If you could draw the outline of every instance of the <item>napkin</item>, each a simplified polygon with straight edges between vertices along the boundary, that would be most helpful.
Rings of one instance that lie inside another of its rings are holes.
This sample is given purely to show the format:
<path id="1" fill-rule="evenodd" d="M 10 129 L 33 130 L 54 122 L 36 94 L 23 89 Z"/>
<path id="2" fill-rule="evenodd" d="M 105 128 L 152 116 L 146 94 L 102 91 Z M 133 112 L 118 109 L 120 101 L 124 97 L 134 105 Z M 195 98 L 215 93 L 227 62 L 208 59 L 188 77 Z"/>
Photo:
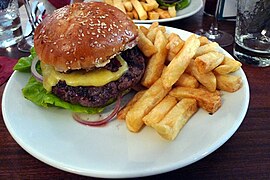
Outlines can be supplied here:
<path id="1" fill-rule="evenodd" d="M 14 65 L 17 63 L 17 59 L 7 58 L 9 57 L 0 56 L 0 85 L 1 85 L 6 82 L 11 75 L 12 74 Z"/>

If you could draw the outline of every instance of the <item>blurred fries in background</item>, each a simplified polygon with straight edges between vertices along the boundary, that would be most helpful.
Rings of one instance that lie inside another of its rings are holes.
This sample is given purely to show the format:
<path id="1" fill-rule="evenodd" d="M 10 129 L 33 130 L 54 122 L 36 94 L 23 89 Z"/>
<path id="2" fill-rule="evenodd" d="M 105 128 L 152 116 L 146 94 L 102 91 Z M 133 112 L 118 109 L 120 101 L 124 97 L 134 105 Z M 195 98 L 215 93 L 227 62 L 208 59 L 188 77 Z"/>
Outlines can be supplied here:
<path id="1" fill-rule="evenodd" d="M 152 20 L 170 18 L 176 17 L 177 10 L 176 12 L 175 6 L 168 7 L 168 9 L 161 9 L 159 5 L 156 0 L 102 0 L 106 3 L 114 6 L 118 8 L 125 13 L 132 19 L 141 20 Z"/>
<path id="2" fill-rule="evenodd" d="M 154 128 L 157 133 L 162 137 L 168 140 L 174 140 L 179 132 L 200 107 L 211 114 L 215 113 L 222 105 L 221 91 L 234 92 L 242 87 L 242 81 L 241 77 L 231 74 L 241 68 L 241 63 L 231 58 L 227 57 L 219 51 L 219 45 L 210 41 L 204 37 L 198 37 L 193 34 L 184 41 L 178 34 L 172 33 L 167 33 L 165 27 L 161 26 L 156 22 L 147 28 L 143 26 L 138 27 L 139 33 L 138 46 L 147 58 L 146 71 L 140 83 L 147 89 L 138 92 L 124 108 L 117 115 L 118 119 L 124 119 L 129 130 L 133 132 L 139 132 L 145 125 Z"/>

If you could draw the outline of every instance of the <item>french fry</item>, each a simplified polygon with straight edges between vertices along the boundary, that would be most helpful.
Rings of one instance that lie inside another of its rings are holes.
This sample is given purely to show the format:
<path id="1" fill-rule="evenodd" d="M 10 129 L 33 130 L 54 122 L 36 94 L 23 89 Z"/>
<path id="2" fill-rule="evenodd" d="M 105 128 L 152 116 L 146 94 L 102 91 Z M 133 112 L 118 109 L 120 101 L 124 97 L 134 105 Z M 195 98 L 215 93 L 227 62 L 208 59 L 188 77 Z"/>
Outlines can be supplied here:
<path id="1" fill-rule="evenodd" d="M 138 20 L 139 18 L 139 16 L 136 10 L 134 8 L 132 11 L 134 19 Z"/>
<path id="2" fill-rule="evenodd" d="M 222 63 L 218 67 L 214 69 L 214 72 L 220 74 L 226 74 L 237 71 L 242 65 L 239 61 L 233 59 L 225 56 L 225 57 Z"/>
<path id="3" fill-rule="evenodd" d="M 152 11 L 154 8 L 155 7 L 151 4 L 149 4 L 144 2 L 140 2 L 142 5 L 144 9 L 144 10 L 148 12 L 148 11 Z"/>
<path id="4" fill-rule="evenodd" d="M 130 1 L 127 1 L 123 2 L 123 4 L 127 12 L 131 12 L 133 8 L 132 3 Z"/>
<path id="5" fill-rule="evenodd" d="M 149 20 L 155 20 L 159 19 L 159 14 L 157 12 L 153 11 L 149 11 L 148 14 Z"/>
<path id="6" fill-rule="evenodd" d="M 141 31 L 142 31 L 145 36 L 147 36 L 148 32 L 149 32 L 148 28 L 145 27 L 145 26 L 141 26 L 139 27 Z"/>
<path id="7" fill-rule="evenodd" d="M 166 45 L 168 41 L 164 34 L 159 29 L 156 35 L 158 38 L 155 39 L 154 45 L 157 49 L 157 53 L 154 54 L 149 60 L 147 64 L 145 72 L 141 82 L 142 85 L 149 88 L 161 75 L 162 71 L 164 67 L 164 63 L 166 59 L 168 50 L 166 49 Z"/>
<path id="8" fill-rule="evenodd" d="M 142 120 L 142 118 L 152 110 L 163 98 L 167 95 L 171 88 L 165 88 L 162 83 L 161 79 L 159 79 L 148 89 L 145 92 L 142 96 L 132 107 L 128 112 L 126 116 L 126 124 L 128 128 L 131 132 L 137 132 L 141 129 L 144 124 Z"/>
<path id="9" fill-rule="evenodd" d="M 125 7 L 124 6 L 122 2 L 122 0 L 113 0 L 113 5 L 119 9 L 123 12 L 126 13 Z"/>
<path id="10" fill-rule="evenodd" d="M 113 5 L 113 0 L 104 0 L 104 2 L 113 6 L 114 4 Z"/>
<path id="11" fill-rule="evenodd" d="M 180 131 L 188 121 L 195 112 L 197 112 L 197 104 L 195 99 L 185 98 L 184 98 L 176 104 L 160 122 L 156 124 L 153 124 L 153 126 L 158 133 L 164 138 L 168 140 L 174 140 Z"/>
<path id="12" fill-rule="evenodd" d="M 167 60 L 170 61 L 173 59 L 183 46 L 185 42 L 180 38 L 178 34 L 172 33 L 168 36 L 169 43 L 166 46 L 166 47 L 169 51 L 168 52 Z"/>
<path id="13" fill-rule="evenodd" d="M 155 28 L 150 28 L 146 36 L 152 43 L 154 43 L 156 35 L 159 29 L 159 27 L 153 27 Z"/>
<path id="14" fill-rule="evenodd" d="M 238 90 L 242 87 L 242 80 L 240 76 L 230 75 L 231 74 L 222 75 L 216 74 L 217 82 L 217 88 L 224 91 L 230 92 L 234 92 Z"/>
<path id="15" fill-rule="evenodd" d="M 197 100 L 199 107 L 200 107 L 206 110 L 207 112 L 212 113 L 216 112 L 221 106 L 221 98 L 219 93 L 215 92 L 210 92 L 202 88 L 198 88 L 182 87 L 178 86 L 174 88 L 169 92 L 169 95 L 176 97 L 178 99 L 189 98 L 193 98 Z"/>
<path id="16" fill-rule="evenodd" d="M 158 27 L 159 27 L 159 23 L 157 22 L 153 22 L 148 29 L 150 31 L 155 28 Z"/>
<path id="17" fill-rule="evenodd" d="M 207 73 L 211 71 L 219 65 L 221 64 L 224 59 L 224 54 L 217 52 L 209 52 L 207 53 L 197 57 L 196 58 L 194 62 L 194 63 L 197 68 L 200 74 L 201 73 Z"/>
<path id="18" fill-rule="evenodd" d="M 162 19 L 170 18 L 170 15 L 168 11 L 158 8 L 154 10 L 158 13 L 159 13 L 159 17 Z"/>
<path id="19" fill-rule="evenodd" d="M 157 123 L 161 121 L 164 117 L 173 107 L 177 102 L 176 98 L 172 96 L 168 95 L 165 98 L 153 108 L 147 115 L 143 117 L 143 122 L 148 126 L 152 126 L 152 125 Z"/>
<path id="20" fill-rule="evenodd" d="M 205 36 L 201 36 L 198 38 L 200 41 L 200 46 L 202 46 L 209 43 L 209 41 Z"/>
<path id="21" fill-rule="evenodd" d="M 138 91 L 128 103 L 117 113 L 117 119 L 121 120 L 125 120 L 127 112 L 128 112 L 138 99 L 140 99 L 145 91 L 145 90 L 141 91 Z"/>
<path id="22" fill-rule="evenodd" d="M 207 73 L 200 73 L 194 63 L 194 59 L 193 61 L 192 59 L 187 69 L 187 73 L 188 72 L 192 75 L 204 86 L 211 92 L 214 92 L 216 89 L 216 78 L 213 72 L 211 71 Z"/>
<path id="23" fill-rule="evenodd" d="M 143 53 L 146 57 L 150 57 L 152 55 L 157 52 L 157 49 L 153 44 L 144 34 L 140 29 L 139 27 L 138 29 L 139 38 L 138 42 L 138 46 Z"/>
<path id="24" fill-rule="evenodd" d="M 134 8 L 137 12 L 140 20 L 146 20 L 147 18 L 147 13 L 144 9 L 140 2 L 137 0 L 130 0 L 130 1 L 132 4 Z"/>
<path id="25" fill-rule="evenodd" d="M 176 80 L 175 86 L 190 87 L 195 88 L 199 87 L 199 83 L 195 77 L 190 75 L 186 73 L 183 73 L 177 81 Z"/>
<path id="26" fill-rule="evenodd" d="M 134 19 L 133 12 L 126 12 L 126 13 L 129 17 L 130 19 Z"/>
<path id="27" fill-rule="evenodd" d="M 167 88 L 171 87 L 179 78 L 183 73 L 188 66 L 191 60 L 191 59 L 195 54 L 198 48 L 200 43 L 197 37 L 193 34 L 186 40 L 184 45 L 182 49 L 180 51 L 169 64 L 162 75 L 161 78 L 164 86 Z"/>
<path id="28" fill-rule="evenodd" d="M 154 43 L 156 35 L 157 35 L 157 33 L 159 30 L 163 32 L 164 34 L 166 31 L 166 30 L 164 26 L 159 26 L 157 27 L 149 28 L 149 30 L 147 34 L 147 38 L 153 42 Z"/>
<path id="29" fill-rule="evenodd" d="M 171 18 L 172 17 L 176 17 L 176 11 L 175 6 L 172 6 L 168 7 L 168 12 Z"/>
<path id="30" fill-rule="evenodd" d="M 168 37 L 168 40 L 171 42 L 167 43 L 169 44 L 169 43 L 175 45 L 172 47 L 175 47 L 179 45 L 177 44 L 181 44 L 181 48 L 173 51 L 176 53 L 180 52 L 179 51 L 183 46 L 185 42 L 185 41 L 181 39 L 181 38 L 178 34 L 174 33 L 170 33 Z M 167 47 L 168 49 L 168 46 Z"/>
<path id="31" fill-rule="evenodd" d="M 153 9 L 157 9 L 159 6 L 159 4 L 155 1 L 157 0 L 146 0 L 147 3 L 152 5 L 153 7 Z"/>
<path id="32" fill-rule="evenodd" d="M 193 57 L 195 57 L 208 53 L 208 52 L 217 51 L 218 47 L 219 47 L 218 43 L 214 42 L 210 42 L 212 43 L 209 43 L 199 47 L 196 52 L 195 56 Z"/>

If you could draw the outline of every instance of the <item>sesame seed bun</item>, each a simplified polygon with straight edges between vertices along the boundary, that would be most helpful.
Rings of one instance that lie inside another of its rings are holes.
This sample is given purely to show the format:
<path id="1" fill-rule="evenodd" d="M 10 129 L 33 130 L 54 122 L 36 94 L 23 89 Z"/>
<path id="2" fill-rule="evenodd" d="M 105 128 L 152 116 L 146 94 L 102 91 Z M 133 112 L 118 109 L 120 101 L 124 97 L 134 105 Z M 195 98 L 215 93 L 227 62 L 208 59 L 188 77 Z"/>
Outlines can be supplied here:
<path id="1" fill-rule="evenodd" d="M 34 46 L 39 59 L 44 63 L 54 66 L 56 70 L 63 72 L 70 70 L 75 70 L 84 69 L 89 70 L 98 67 L 105 66 L 111 58 L 128 48 L 135 46 L 138 34 L 136 24 L 120 10 L 110 5 L 100 2 L 89 2 L 87 3 L 77 3 L 55 10 L 53 14 L 46 17 L 38 26 L 35 31 L 34 40 Z"/>

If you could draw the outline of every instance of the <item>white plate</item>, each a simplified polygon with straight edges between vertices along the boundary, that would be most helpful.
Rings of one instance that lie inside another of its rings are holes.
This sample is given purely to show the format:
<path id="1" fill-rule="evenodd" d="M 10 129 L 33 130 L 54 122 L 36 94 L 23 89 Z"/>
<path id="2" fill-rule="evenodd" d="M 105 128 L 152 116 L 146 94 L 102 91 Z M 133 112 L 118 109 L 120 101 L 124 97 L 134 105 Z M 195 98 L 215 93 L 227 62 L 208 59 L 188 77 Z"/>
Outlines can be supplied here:
<path id="1" fill-rule="evenodd" d="M 79 124 L 72 119 L 71 113 L 63 109 L 51 108 L 46 109 L 39 107 L 27 100 L 22 95 L 21 90 L 27 82 L 30 75 L 25 73 L 15 72 L 12 76 L 7 84 L 3 95 L 2 106 L 2 111 L 5 123 L 10 133 L 20 146 L 36 158 L 54 167 L 70 172 L 78 174 L 97 177 L 110 178 L 138 177 L 163 173 L 183 167 L 197 161 L 206 156 L 218 148 L 230 138 L 238 128 L 243 120 L 247 110 L 249 101 L 249 86 L 245 75 L 242 68 L 234 74 L 240 75 L 243 80 L 243 87 L 238 91 L 234 93 L 226 93 L 222 96 L 223 102 L 222 106 L 214 115 L 210 115 L 203 110 L 199 110 L 189 121 L 174 141 L 169 142 L 161 138 L 153 129 L 146 127 L 139 133 L 132 133 L 127 130 L 125 122 L 116 120 L 103 127 L 90 127 Z M 174 32 L 180 34 L 183 39 L 186 39 L 191 33 L 181 30 L 167 27 L 168 32 Z M 230 56 L 228 53 L 221 49 L 225 53 Z"/>
<path id="2" fill-rule="evenodd" d="M 189 6 L 181 10 L 177 11 L 176 17 L 163 19 L 153 20 L 132 20 L 136 23 L 147 23 L 160 22 L 164 22 L 173 21 L 181 19 L 186 18 L 193 15 L 199 11 L 203 6 L 203 1 L 201 0 L 191 0 L 191 2 Z"/>

